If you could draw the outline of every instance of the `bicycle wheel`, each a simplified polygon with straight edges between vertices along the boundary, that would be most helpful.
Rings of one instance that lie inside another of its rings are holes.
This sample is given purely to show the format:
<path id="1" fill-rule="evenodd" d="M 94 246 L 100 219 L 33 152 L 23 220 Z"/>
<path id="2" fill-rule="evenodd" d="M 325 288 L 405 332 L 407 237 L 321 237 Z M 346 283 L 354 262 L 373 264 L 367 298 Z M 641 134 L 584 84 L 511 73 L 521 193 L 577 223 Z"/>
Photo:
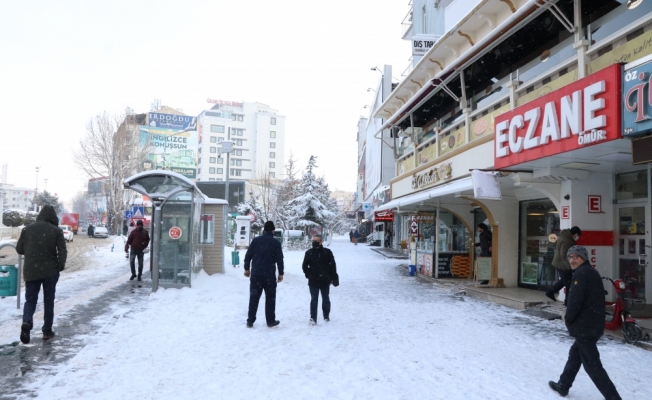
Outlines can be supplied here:
<path id="1" fill-rule="evenodd" d="M 642 336 L 642 332 L 640 328 L 636 323 L 630 322 L 625 322 L 622 327 L 622 332 L 625 339 L 627 343 L 631 344 L 635 344 L 639 340 L 640 340 Z"/>

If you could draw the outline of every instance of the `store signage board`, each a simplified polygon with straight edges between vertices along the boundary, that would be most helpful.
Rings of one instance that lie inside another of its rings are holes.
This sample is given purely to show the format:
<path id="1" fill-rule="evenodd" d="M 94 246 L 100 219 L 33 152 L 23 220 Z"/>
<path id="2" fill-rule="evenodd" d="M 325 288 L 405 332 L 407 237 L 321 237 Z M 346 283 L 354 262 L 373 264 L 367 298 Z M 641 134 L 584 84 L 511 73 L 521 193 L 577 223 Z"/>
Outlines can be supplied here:
<path id="1" fill-rule="evenodd" d="M 629 64 L 626 64 L 622 73 L 623 96 L 622 103 L 622 121 L 623 135 L 627 137 L 636 137 L 652 133 L 652 97 L 650 94 L 650 90 L 652 83 L 652 56 L 648 56 Z"/>
<path id="2" fill-rule="evenodd" d="M 441 37 L 441 35 L 436 35 L 420 34 L 412 37 L 412 56 L 424 56 L 433 46 Z"/>
<path id="3" fill-rule="evenodd" d="M 482 281 L 491 279 L 491 275 L 492 259 L 491 257 L 476 257 L 476 266 L 477 270 L 476 274 L 477 280 L 482 280 Z"/>
<path id="4" fill-rule="evenodd" d="M 498 169 L 512 166 L 554 155 L 621 138 L 621 64 L 615 64 L 604 69 L 503 114 L 495 118 L 495 140 L 494 167 Z"/>
<path id="5" fill-rule="evenodd" d="M 393 222 L 394 220 L 394 213 L 391 211 L 378 211 L 374 212 L 374 221 L 379 222 Z"/>
<path id="6" fill-rule="evenodd" d="M 601 213 L 603 212 L 601 206 L 601 196 L 599 195 L 588 195 L 588 213 Z"/>
<path id="7" fill-rule="evenodd" d="M 561 219 L 570 219 L 570 206 L 562 206 L 561 209 Z"/>
<path id="8" fill-rule="evenodd" d="M 413 215 L 411 216 L 410 217 L 410 234 L 415 236 L 418 235 L 418 227 L 417 216 Z"/>
<path id="9" fill-rule="evenodd" d="M 170 227 L 169 234 L 170 238 L 175 240 L 179 239 L 182 235 L 182 231 L 181 228 L 175 226 L 171 228 Z"/>
<path id="10" fill-rule="evenodd" d="M 478 170 L 473 170 L 472 175 L 474 194 L 474 198 L 478 199 L 501 200 L 502 198 L 499 182 L 493 172 L 490 172 Z"/>

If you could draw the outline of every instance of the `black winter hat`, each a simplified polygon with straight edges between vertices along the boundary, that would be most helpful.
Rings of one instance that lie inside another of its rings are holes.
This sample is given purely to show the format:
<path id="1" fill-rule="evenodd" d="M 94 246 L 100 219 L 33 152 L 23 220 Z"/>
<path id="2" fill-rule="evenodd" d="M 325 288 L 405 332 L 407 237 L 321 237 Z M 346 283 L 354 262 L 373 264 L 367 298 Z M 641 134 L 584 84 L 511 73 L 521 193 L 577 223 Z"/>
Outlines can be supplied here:
<path id="1" fill-rule="evenodd" d="M 571 228 L 570 231 L 572 235 L 582 235 L 581 229 L 579 227 L 575 226 Z"/>
<path id="2" fill-rule="evenodd" d="M 273 231 L 275 230 L 275 226 L 273 222 L 271 221 L 266 221 L 264 225 L 264 231 L 269 231 L 267 232 Z"/>
<path id="3" fill-rule="evenodd" d="M 138 220 L 136 223 L 137 226 L 143 226 L 143 222 L 142 220 Z"/>
<path id="4" fill-rule="evenodd" d="M 477 225 L 479 226 L 477 227 L 484 229 L 482 230 L 487 230 L 488 228 L 486 224 L 482 223 L 481 223 Z"/>

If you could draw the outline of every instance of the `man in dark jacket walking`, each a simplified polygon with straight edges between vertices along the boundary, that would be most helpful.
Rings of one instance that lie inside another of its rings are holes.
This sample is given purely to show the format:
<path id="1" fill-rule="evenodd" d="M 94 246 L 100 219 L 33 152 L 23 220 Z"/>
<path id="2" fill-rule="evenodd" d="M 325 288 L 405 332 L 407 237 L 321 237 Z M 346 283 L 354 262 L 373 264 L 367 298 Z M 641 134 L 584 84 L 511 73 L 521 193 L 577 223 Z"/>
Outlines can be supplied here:
<path id="1" fill-rule="evenodd" d="M 56 335 L 52 330 L 54 315 L 54 304 L 56 288 L 60 273 L 65 267 L 67 252 L 65 241 L 62 230 L 58 226 L 59 221 L 53 206 L 45 205 L 40 212 L 35 223 L 29 225 L 23 229 L 16 246 L 17 253 L 25 256 L 23 275 L 25 282 L 25 301 L 20 338 L 21 342 L 26 344 L 30 342 L 30 332 L 33 327 L 33 316 L 36 309 L 40 288 L 43 287 L 44 310 L 44 323 L 42 327 L 43 340 L 48 340 Z"/>
<path id="2" fill-rule="evenodd" d="M 310 311 L 310 324 L 315 325 L 317 321 L 317 310 L 319 295 L 320 291 L 322 296 L 322 309 L 324 320 L 329 322 L 329 317 L 331 306 L 329 295 L 329 288 L 336 275 L 336 264 L 331 250 L 323 247 L 323 238 L 321 234 L 313 235 L 312 242 L 312 248 L 306 251 L 302 267 L 304 274 L 307 279 L 311 296 Z"/>
<path id="3" fill-rule="evenodd" d="M 266 298 L 265 305 L 265 314 L 268 327 L 273 327 L 278 325 L 281 321 L 276 320 L 275 313 L 276 287 L 278 282 L 282 282 L 284 269 L 283 254 L 280 242 L 273 237 L 275 227 L 273 221 L 267 221 L 264 225 L 263 235 L 254 238 L 250 244 L 244 259 L 244 276 L 250 278 L 250 294 L 248 316 L 246 327 L 252 328 L 256 318 L 259 301 L 264 290 Z M 278 280 L 276 277 L 276 269 L 278 266 Z"/>
<path id="4" fill-rule="evenodd" d="M 576 339 L 569 351 L 569 356 L 563 372 L 557 382 L 550 381 L 549 386 L 564 397 L 568 394 L 577 374 L 582 366 L 598 389 L 607 400 L 621 399 L 615 387 L 602 365 L 597 347 L 597 342 L 604 332 L 605 322 L 605 300 L 604 287 L 599 273 L 589 264 L 587 250 L 581 246 L 572 246 L 567 253 L 567 258 L 574 272 L 568 297 L 565 319 L 565 323 L 570 335 Z"/>
<path id="5" fill-rule="evenodd" d="M 141 281 L 143 266 L 144 250 L 148 245 L 150 241 L 148 231 L 144 229 L 142 220 L 138 220 L 136 229 L 131 232 L 125 245 L 125 253 L 129 252 L 129 248 L 131 245 L 130 260 L 131 274 L 130 281 L 137 277 L 139 282 Z M 138 274 L 136 276 L 135 263 L 136 257 L 138 260 Z"/>
<path id="6" fill-rule="evenodd" d="M 575 226 L 570 229 L 565 229 L 561 231 L 559 236 L 555 245 L 555 253 L 553 257 L 552 265 L 556 269 L 559 279 L 551 288 L 546 291 L 545 295 L 554 301 L 556 301 L 555 295 L 565 286 L 567 295 L 569 290 L 573 274 L 573 271 L 568 260 L 567 260 L 565 256 L 570 248 L 575 245 L 575 243 L 581 235 L 581 231 L 579 227 Z M 565 300 L 563 304 L 567 304 Z"/>

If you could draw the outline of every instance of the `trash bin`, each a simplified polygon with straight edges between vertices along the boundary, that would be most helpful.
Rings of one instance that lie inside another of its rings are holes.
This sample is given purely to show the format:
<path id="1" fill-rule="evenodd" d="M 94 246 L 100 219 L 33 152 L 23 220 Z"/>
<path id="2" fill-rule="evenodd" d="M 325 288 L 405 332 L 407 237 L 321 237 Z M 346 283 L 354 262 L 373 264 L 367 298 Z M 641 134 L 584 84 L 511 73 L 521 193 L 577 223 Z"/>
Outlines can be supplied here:
<path id="1" fill-rule="evenodd" d="M 8 265 L 0 266 L 0 296 L 4 297 L 17 295 L 17 267 Z"/>
<path id="2" fill-rule="evenodd" d="M 233 251 L 231 252 L 232 258 L 232 265 L 239 265 L 240 261 L 239 256 L 239 251 Z"/>
<path id="3" fill-rule="evenodd" d="M 411 276 L 415 276 L 416 272 L 416 265 L 409 265 L 409 275 Z"/>

